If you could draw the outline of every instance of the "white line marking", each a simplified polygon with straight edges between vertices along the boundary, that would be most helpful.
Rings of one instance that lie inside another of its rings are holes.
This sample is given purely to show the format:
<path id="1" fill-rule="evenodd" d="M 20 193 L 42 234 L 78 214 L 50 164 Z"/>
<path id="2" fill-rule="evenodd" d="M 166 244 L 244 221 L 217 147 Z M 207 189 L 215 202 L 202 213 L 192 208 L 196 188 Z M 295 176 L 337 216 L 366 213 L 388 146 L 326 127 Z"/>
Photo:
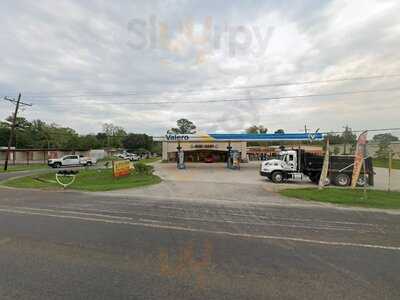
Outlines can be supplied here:
<path id="1" fill-rule="evenodd" d="M 203 233 L 229 236 L 233 237 L 248 238 L 270 240 L 279 240 L 296 242 L 331 246 L 354 247 L 388 250 L 396 251 L 400 251 L 400 247 L 371 244 L 366 244 L 342 242 L 333 242 L 300 238 L 280 236 L 264 235 L 258 235 L 242 233 L 235 233 L 223 231 L 213 231 L 202 229 L 188 228 L 179 226 L 175 226 L 151 224 L 113 220 L 75 216 L 71 215 L 65 215 L 47 214 L 38 212 L 10 209 L 0 209 L 1 212 L 29 215 L 38 215 L 48 217 L 82 220 L 83 221 L 99 222 L 104 223 L 137 226 L 161 229 L 173 230 L 189 232 Z"/>
<path id="2" fill-rule="evenodd" d="M 266 223 L 258 222 L 254 222 L 236 221 L 224 219 L 223 220 L 207 219 L 203 218 L 187 217 L 164 215 L 150 214 L 146 213 L 142 214 L 138 214 L 132 213 L 133 214 L 141 216 L 153 217 L 166 218 L 178 220 L 190 221 L 209 222 L 216 223 L 239 224 L 245 225 L 264 226 L 270 226 L 283 227 L 303 229 L 321 230 L 346 231 L 358 231 L 356 232 L 361 233 L 374 232 L 370 231 L 357 229 L 342 227 L 344 228 L 325 226 L 319 226 L 288 224 L 281 224 L 274 222 L 264 222 Z"/>
<path id="3" fill-rule="evenodd" d="M 262 219 L 283 220 L 304 222 L 323 223 L 343 224 L 346 225 L 370 226 L 374 227 L 379 226 L 378 224 L 364 223 L 357 222 L 341 221 L 333 221 L 327 220 L 315 219 L 305 218 L 307 219 L 295 218 L 272 217 L 260 215 L 250 214 L 237 213 L 235 210 L 231 210 L 222 208 L 216 208 L 218 209 L 222 209 L 224 214 L 226 211 L 228 216 L 239 216 L 250 217 L 254 216 Z M 182 208 L 163 206 L 155 206 L 152 204 L 139 204 L 133 203 L 113 202 L 99 201 L 99 203 L 105 204 L 120 205 L 124 205 L 131 206 L 140 207 L 144 209 L 152 209 L 157 208 L 175 210 L 186 210 Z M 207 210 L 201 210 L 200 208 L 199 212 L 207 212 Z"/>
<path id="4" fill-rule="evenodd" d="M 316 226 L 297 224 L 281 224 L 274 222 L 259 223 L 255 222 L 236 221 L 224 219 L 225 220 L 220 220 L 190 217 L 173 216 L 165 215 L 150 214 L 146 213 L 142 214 L 130 213 L 139 216 L 166 218 L 178 220 L 191 221 L 210 222 L 217 223 L 238 224 L 260 226 L 269 226 L 282 227 L 304 229 L 319 230 L 342 231 L 356 231 L 360 233 L 366 233 L 371 231 L 362 230 L 358 229 L 347 228 L 345 227 L 341 228 L 328 226 Z M 22 207 L 16 207 L 0 206 L 0 208 L 11 209 L 23 210 L 32 211 L 41 211 L 58 213 L 73 214 L 87 216 L 101 217 L 105 218 L 125 220 L 129 221 L 134 220 L 134 218 L 128 217 L 122 217 L 104 214 L 87 213 L 85 212 L 55 209 L 40 208 Z M 167 221 L 159 220 L 157 222 L 161 223 L 172 223 Z M 156 222 L 156 221 L 154 220 L 151 222 Z"/>
<path id="5" fill-rule="evenodd" d="M 91 213 L 87 213 L 78 211 L 58 210 L 42 208 L 21 207 L 20 207 L 11 207 L 11 209 L 23 210 L 30 211 L 43 211 L 59 213 L 72 214 L 82 215 L 87 216 L 104 217 L 114 219 L 128 220 L 132 220 L 132 218 L 128 217 L 124 217 L 109 215 Z M 9 209 L 9 207 L 0 206 L 0 212 L 1 210 L 2 209 Z"/>
<path id="6" fill-rule="evenodd" d="M 158 223 L 169 223 L 171 222 L 166 222 L 157 220 L 145 219 L 140 218 L 139 221 L 143 222 Z"/>

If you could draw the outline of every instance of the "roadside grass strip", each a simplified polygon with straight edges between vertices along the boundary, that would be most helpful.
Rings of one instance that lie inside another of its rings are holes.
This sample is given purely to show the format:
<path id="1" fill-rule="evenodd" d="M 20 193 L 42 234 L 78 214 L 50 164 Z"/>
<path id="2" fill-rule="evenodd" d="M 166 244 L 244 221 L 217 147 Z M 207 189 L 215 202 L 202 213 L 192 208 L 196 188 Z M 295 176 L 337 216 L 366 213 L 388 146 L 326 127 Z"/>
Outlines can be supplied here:
<path id="1" fill-rule="evenodd" d="M 374 167 L 384 168 L 388 168 L 389 166 L 389 161 L 387 158 L 386 160 L 382 159 L 373 159 L 373 163 Z M 392 164 L 392 168 L 400 170 L 400 160 L 398 159 L 393 159 Z"/>
<path id="2" fill-rule="evenodd" d="M 400 209 L 400 192 L 390 192 L 374 190 L 367 190 L 367 198 L 364 200 L 364 191 L 360 189 L 353 190 L 349 188 L 326 188 L 322 190 L 315 188 L 304 188 L 300 189 L 286 189 L 279 192 L 283 196 L 300 199 L 308 201 L 313 201 L 351 206 L 370 208 L 393 209 Z"/>
<path id="3" fill-rule="evenodd" d="M 92 169 L 90 170 L 80 170 L 75 181 L 68 189 L 91 191 L 107 191 L 121 189 L 125 189 L 145 186 L 159 183 L 162 180 L 157 176 L 150 174 L 142 174 L 135 172 L 125 177 L 117 178 L 113 177 L 111 169 Z M 63 189 L 55 180 L 55 173 L 51 171 L 51 173 L 22 177 L 9 180 L 2 184 L 6 186 L 16 188 L 56 189 Z"/>
<path id="4" fill-rule="evenodd" d="M 33 170 L 49 168 L 48 167 L 46 164 L 32 164 L 28 165 L 24 164 L 19 164 L 21 165 L 8 165 L 8 170 L 6 171 L 4 171 L 4 165 L 0 165 L 0 173 L 11 172 L 16 172 Z"/>

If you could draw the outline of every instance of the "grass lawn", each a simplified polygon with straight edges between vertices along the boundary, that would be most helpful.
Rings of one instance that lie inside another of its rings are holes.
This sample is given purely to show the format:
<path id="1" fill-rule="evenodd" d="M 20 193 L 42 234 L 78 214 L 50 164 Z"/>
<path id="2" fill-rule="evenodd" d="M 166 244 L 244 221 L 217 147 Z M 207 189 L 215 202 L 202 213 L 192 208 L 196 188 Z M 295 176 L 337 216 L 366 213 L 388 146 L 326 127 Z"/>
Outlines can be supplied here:
<path id="1" fill-rule="evenodd" d="M 133 161 L 133 163 L 137 163 L 140 162 L 145 164 L 149 164 L 161 160 L 161 158 L 159 157 L 156 157 L 152 158 L 144 159 L 137 161 Z M 116 157 L 112 157 L 110 158 L 105 158 L 97 161 L 98 166 L 99 165 L 103 165 L 107 162 L 109 162 L 111 166 L 113 160 L 123 160 L 121 159 Z"/>
<path id="2" fill-rule="evenodd" d="M 152 157 L 154 158 L 143 159 L 138 162 L 140 162 L 146 164 L 148 164 L 156 162 L 161 160 L 161 158 L 159 157 Z"/>
<path id="3" fill-rule="evenodd" d="M 367 200 L 363 200 L 363 190 L 358 189 L 356 190 L 349 189 L 327 188 L 320 190 L 313 188 L 305 188 L 301 189 L 288 189 L 280 191 L 280 194 L 286 196 L 306 200 L 330 203 L 371 208 L 400 209 L 400 192 L 390 192 L 370 190 L 367 191 Z"/>
<path id="4" fill-rule="evenodd" d="M 388 168 L 388 158 L 387 160 L 379 159 L 373 159 L 373 163 L 374 167 L 387 168 Z M 400 160 L 396 159 L 395 159 L 393 160 L 392 161 L 392 168 L 395 169 L 400 169 Z"/>
<path id="5" fill-rule="evenodd" d="M 140 174 L 134 172 L 129 176 L 118 178 L 113 178 L 111 169 L 92 169 L 90 170 L 80 170 L 75 181 L 68 189 L 91 191 L 106 191 L 138 187 L 160 183 L 161 179 L 157 176 Z M 62 187 L 56 182 L 55 173 L 48 173 L 43 174 L 13 179 L 9 181 L 4 182 L 3 185 L 17 188 L 62 189 Z"/>
<path id="6" fill-rule="evenodd" d="M 11 172 L 24 171 L 31 170 L 48 168 L 49 167 L 45 164 L 32 164 L 28 165 L 23 164 L 19 165 L 8 165 L 8 169 L 7 172 Z M 0 173 L 6 172 L 4 170 L 4 165 L 0 165 Z"/>

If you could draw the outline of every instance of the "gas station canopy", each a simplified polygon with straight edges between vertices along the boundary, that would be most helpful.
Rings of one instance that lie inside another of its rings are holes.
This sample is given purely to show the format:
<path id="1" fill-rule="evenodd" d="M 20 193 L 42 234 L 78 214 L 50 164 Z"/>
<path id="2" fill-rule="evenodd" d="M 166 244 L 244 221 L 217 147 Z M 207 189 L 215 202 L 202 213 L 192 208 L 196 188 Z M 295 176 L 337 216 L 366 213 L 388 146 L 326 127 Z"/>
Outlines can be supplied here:
<path id="1" fill-rule="evenodd" d="M 209 134 L 168 134 L 162 137 L 153 138 L 157 141 L 172 142 L 198 142 L 239 141 L 245 142 L 254 141 L 319 141 L 323 140 L 324 136 L 322 133 L 296 133 L 274 134 L 224 134 L 213 133 Z"/>

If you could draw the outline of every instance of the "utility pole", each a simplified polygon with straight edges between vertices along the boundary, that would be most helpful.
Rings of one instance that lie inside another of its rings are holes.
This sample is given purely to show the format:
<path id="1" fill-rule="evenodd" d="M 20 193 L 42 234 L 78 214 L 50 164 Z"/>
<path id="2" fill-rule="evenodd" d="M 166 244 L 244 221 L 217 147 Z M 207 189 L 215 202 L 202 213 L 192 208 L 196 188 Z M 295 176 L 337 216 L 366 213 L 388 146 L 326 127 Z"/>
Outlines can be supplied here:
<path id="1" fill-rule="evenodd" d="M 13 138 L 15 134 L 15 130 L 17 118 L 17 116 L 20 105 L 31 106 L 33 105 L 31 104 L 21 102 L 21 93 L 19 93 L 18 97 L 18 101 L 13 98 L 4 97 L 4 100 L 8 101 L 14 104 L 15 104 L 15 109 L 14 113 L 12 117 L 12 122 L 10 130 L 10 134 L 8 144 L 5 160 L 4 169 L 6 172 L 8 168 L 8 164 Z"/>

